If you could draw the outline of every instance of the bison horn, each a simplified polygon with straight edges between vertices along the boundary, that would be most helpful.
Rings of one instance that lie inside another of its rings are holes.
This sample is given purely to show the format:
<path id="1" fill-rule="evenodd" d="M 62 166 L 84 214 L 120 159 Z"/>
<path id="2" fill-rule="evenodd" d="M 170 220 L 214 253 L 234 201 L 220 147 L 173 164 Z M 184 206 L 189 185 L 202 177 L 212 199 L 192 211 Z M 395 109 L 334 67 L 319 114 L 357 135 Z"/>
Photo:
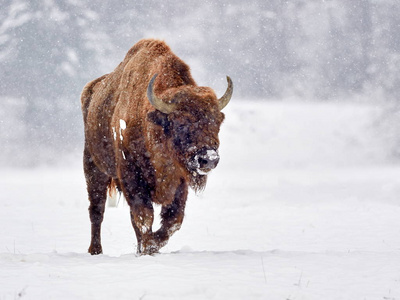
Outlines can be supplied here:
<path id="1" fill-rule="evenodd" d="M 169 114 L 175 110 L 175 105 L 173 104 L 168 104 L 163 101 L 155 95 L 154 90 L 154 83 L 158 74 L 155 74 L 150 81 L 147 88 L 147 96 L 150 103 L 158 110 L 166 114 Z"/>
<path id="2" fill-rule="evenodd" d="M 228 75 L 227 77 L 228 85 L 227 89 L 225 93 L 219 100 L 219 109 L 222 110 L 229 102 L 232 96 L 233 90 L 233 84 L 231 79 Z"/>

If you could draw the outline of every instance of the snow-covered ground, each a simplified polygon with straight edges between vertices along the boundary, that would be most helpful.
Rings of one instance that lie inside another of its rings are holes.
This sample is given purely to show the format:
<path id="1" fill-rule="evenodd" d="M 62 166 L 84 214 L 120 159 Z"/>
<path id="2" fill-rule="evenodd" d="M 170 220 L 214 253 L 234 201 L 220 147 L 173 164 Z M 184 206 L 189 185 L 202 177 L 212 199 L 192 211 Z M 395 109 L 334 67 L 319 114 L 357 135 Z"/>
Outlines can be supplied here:
<path id="1" fill-rule="evenodd" d="M 87 254 L 90 227 L 87 209 L 88 203 L 79 158 L 68 167 L 0 171 L 0 299 L 279 299 L 283 300 L 308 299 L 372 299 L 389 300 L 400 299 L 400 166 L 389 162 L 389 142 L 379 127 L 381 109 L 366 104 L 264 103 L 241 102 L 231 104 L 225 109 L 226 119 L 221 132 L 221 163 L 210 176 L 206 191 L 200 195 L 190 194 L 183 226 L 157 256 L 135 256 L 135 236 L 130 224 L 128 208 L 121 199 L 118 206 L 107 208 L 102 233 L 104 254 L 97 256 Z"/>

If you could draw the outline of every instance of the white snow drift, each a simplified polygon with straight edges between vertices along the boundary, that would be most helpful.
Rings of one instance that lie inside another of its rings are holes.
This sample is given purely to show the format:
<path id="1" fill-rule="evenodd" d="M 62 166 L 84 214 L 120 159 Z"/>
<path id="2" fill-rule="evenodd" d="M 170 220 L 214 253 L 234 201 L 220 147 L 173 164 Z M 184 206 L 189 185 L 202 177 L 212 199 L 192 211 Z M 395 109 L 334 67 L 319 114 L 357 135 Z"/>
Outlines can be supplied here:
<path id="1" fill-rule="evenodd" d="M 86 253 L 89 244 L 90 228 L 84 179 L 79 156 L 75 165 L 67 168 L 20 170 L 1 170 L 0 175 L 1 195 L 0 208 L 0 299 L 283 299 L 400 299 L 400 166 L 389 163 L 387 141 L 377 125 L 380 121 L 380 109 L 373 106 L 357 104 L 259 104 L 243 102 L 226 107 L 226 120 L 221 129 L 220 165 L 210 175 L 206 191 L 198 196 L 190 194 L 183 226 L 159 255 L 136 257 L 135 252 L 135 236 L 130 224 L 128 208 L 121 198 L 118 207 L 107 207 L 102 234 L 104 255 L 92 256 Z"/>

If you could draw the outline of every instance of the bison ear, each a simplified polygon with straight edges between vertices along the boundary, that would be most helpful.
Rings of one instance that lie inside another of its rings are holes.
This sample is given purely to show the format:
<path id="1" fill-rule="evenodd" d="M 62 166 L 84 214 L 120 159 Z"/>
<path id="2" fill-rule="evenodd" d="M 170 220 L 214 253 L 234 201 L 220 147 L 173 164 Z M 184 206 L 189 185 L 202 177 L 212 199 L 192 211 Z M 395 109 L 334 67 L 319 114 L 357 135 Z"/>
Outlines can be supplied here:
<path id="1" fill-rule="evenodd" d="M 147 119 L 151 122 L 159 126 L 163 127 L 164 131 L 166 135 L 169 135 L 170 131 L 170 122 L 168 119 L 168 115 L 157 110 L 150 112 L 147 115 Z"/>

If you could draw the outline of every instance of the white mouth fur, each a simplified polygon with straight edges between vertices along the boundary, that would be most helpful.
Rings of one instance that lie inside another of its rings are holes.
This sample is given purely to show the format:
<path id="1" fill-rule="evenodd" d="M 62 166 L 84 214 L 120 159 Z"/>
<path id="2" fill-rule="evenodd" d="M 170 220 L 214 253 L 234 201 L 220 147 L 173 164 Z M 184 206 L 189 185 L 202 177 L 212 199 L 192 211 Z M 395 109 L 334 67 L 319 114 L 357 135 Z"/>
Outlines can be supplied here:
<path id="1" fill-rule="evenodd" d="M 204 171 L 198 168 L 197 167 L 196 172 L 197 174 L 202 175 L 206 175 L 211 171 Z"/>

